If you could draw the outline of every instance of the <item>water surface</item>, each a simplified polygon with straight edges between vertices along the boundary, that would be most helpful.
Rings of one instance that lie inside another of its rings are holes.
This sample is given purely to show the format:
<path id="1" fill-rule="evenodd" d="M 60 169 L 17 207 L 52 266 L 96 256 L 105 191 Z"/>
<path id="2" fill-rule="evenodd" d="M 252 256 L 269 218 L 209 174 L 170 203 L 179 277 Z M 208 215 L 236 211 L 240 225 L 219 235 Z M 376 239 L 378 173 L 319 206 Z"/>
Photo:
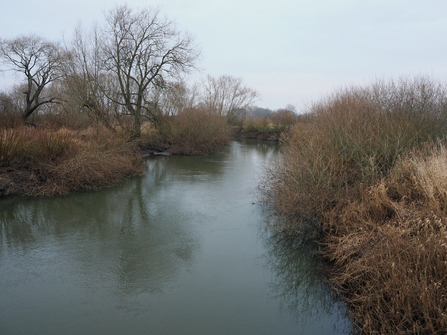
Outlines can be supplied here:
<path id="1" fill-rule="evenodd" d="M 75 193 L 63 198 L 21 199 L 0 199 L 0 334 L 297 334 L 349 334 L 349 325 L 344 310 L 331 290 L 325 286 L 318 269 L 319 263 L 311 247 L 278 240 L 264 230 L 265 210 L 257 204 L 255 192 L 262 166 L 279 154 L 276 144 L 254 141 L 233 142 L 222 152 L 202 157 L 155 157 L 147 160 L 147 173 L 143 177 L 126 180 L 115 187 L 92 193 Z"/>

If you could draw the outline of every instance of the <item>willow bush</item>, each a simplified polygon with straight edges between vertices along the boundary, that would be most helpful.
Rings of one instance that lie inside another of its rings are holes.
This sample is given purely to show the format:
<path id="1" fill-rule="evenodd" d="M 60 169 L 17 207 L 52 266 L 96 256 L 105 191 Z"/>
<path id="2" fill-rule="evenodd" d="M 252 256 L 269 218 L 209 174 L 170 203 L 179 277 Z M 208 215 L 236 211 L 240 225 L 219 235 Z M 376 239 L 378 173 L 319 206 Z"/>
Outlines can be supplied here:
<path id="1" fill-rule="evenodd" d="M 230 130 L 225 118 L 215 114 L 206 109 L 196 108 L 187 109 L 172 117 L 166 118 L 161 129 L 158 129 L 159 141 L 167 144 L 166 147 L 174 154 L 196 155 L 207 154 L 217 150 L 229 142 L 230 138 Z"/>
<path id="2" fill-rule="evenodd" d="M 447 103 L 446 86 L 422 77 L 412 81 L 402 80 L 395 82 L 378 82 L 364 88 L 351 88 L 339 91 L 327 98 L 312 105 L 305 120 L 294 125 L 290 133 L 282 138 L 285 153 L 282 160 L 268 171 L 263 193 L 266 201 L 274 203 L 277 211 L 288 218 L 318 215 L 335 206 L 339 199 L 347 194 L 352 194 L 378 182 L 387 175 L 399 160 L 424 143 L 438 139 L 446 134 L 447 126 Z"/>
<path id="3" fill-rule="evenodd" d="M 295 125 L 289 135 L 283 137 L 284 156 L 265 172 L 265 182 L 261 188 L 264 201 L 273 205 L 279 220 L 274 221 L 274 228 L 292 236 L 310 229 L 314 232 L 312 236 L 320 242 L 322 255 L 332 266 L 327 268 L 329 283 L 343 296 L 350 307 L 352 318 L 359 332 L 369 334 L 444 334 L 447 326 L 447 220 L 447 151 L 444 146 L 447 127 L 447 87 L 424 76 L 411 80 L 400 80 L 396 82 L 378 82 L 363 88 L 351 88 L 340 91 L 310 107 L 309 117 Z"/>

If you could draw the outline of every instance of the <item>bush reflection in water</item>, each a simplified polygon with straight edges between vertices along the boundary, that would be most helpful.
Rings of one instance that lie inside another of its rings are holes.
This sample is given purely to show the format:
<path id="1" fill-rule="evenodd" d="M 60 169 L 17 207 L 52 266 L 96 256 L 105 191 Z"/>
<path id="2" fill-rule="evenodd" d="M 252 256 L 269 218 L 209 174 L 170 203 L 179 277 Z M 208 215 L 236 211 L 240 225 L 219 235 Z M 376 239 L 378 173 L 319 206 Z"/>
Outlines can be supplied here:
<path id="1" fill-rule="evenodd" d="M 300 325 L 323 323 L 330 315 L 332 320 L 334 329 L 337 333 L 346 334 L 351 328 L 348 311 L 341 299 L 326 283 L 322 267 L 324 267 L 318 254 L 318 245 L 312 241 L 306 239 L 285 237 L 281 234 L 269 231 L 264 233 L 264 241 L 266 248 L 266 259 L 267 265 L 275 275 L 271 284 L 271 288 L 276 297 L 281 299 L 281 306 L 284 312 L 290 313 Z M 270 216 L 269 220 L 274 219 Z"/>

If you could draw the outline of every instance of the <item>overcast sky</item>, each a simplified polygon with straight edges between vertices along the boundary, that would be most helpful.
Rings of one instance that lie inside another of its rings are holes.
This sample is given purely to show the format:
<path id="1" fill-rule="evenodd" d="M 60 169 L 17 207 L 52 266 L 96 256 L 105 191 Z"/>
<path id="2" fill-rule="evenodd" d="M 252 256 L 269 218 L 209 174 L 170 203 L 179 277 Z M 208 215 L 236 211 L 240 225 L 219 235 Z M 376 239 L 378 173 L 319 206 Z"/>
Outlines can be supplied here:
<path id="1" fill-rule="evenodd" d="M 13 38 L 20 35 L 33 33 L 52 40 L 70 40 L 77 23 L 81 22 L 86 27 L 103 20 L 103 13 L 125 2 L 132 8 L 141 8 L 147 6 L 159 7 L 163 15 L 176 22 L 180 30 L 191 33 L 202 52 L 200 64 L 204 75 L 229 75 L 243 78 L 246 85 L 260 92 L 261 100 L 256 104 L 261 107 L 277 109 L 293 103 L 299 109 L 339 88 L 354 85 L 364 85 L 373 81 L 377 78 L 382 79 L 428 75 L 443 81 L 447 79 L 447 0 L 369 0 L 199 0 L 110 1 L 102 0 L 0 0 L 0 38 Z M 10 82 L 6 75 L 0 75 L 0 89 L 5 89 Z"/>

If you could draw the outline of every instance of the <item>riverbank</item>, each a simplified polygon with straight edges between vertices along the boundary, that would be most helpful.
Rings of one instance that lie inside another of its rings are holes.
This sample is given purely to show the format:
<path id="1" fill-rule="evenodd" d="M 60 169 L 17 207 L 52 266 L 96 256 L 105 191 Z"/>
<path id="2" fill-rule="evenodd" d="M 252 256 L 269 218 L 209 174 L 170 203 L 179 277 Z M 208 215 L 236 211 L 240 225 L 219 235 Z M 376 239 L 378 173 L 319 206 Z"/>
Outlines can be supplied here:
<path id="1" fill-rule="evenodd" d="M 3 130 L 1 146 L 2 150 L 0 169 L 0 196 L 18 195 L 33 196 L 46 196 L 63 195 L 76 190 L 93 190 L 106 186 L 112 185 L 124 178 L 143 174 L 142 160 L 137 153 L 137 145 L 124 136 L 112 134 L 107 129 L 93 128 L 77 131 L 61 128 L 57 130 L 37 127 L 21 126 L 21 127 Z"/>
<path id="2" fill-rule="evenodd" d="M 233 127 L 233 136 L 239 138 L 243 138 L 274 141 L 279 141 L 282 135 L 288 132 L 292 126 L 298 122 L 302 122 L 306 117 L 302 115 L 298 116 L 293 112 L 283 109 L 285 110 L 279 110 L 273 113 L 269 116 L 266 115 L 261 117 L 250 116 L 246 116 L 240 126 Z"/>
<path id="3" fill-rule="evenodd" d="M 108 129 L 100 125 L 70 129 L 68 124 L 42 122 L 29 126 L 15 123 L 10 127 L 0 129 L 0 197 L 15 195 L 34 196 L 53 196 L 64 195 L 72 191 L 93 190 L 113 185 L 122 179 L 143 174 L 143 158 L 153 154 L 201 155 L 215 151 L 230 141 L 230 133 L 224 118 L 198 111 L 176 116 L 175 119 L 167 120 L 163 127 L 156 129 L 148 124 L 143 128 L 142 135 L 137 138 L 131 137 L 128 132 L 118 129 Z"/>
<path id="4" fill-rule="evenodd" d="M 313 105 L 306 120 L 293 126 L 290 135 L 283 138 L 284 157 L 266 171 L 262 193 L 264 201 L 275 208 L 277 218 L 271 227 L 287 235 L 302 238 L 304 231 L 320 244 L 321 254 L 329 264 L 327 274 L 329 283 L 342 295 L 350 308 L 352 318 L 361 333 L 372 334 L 444 334 L 447 327 L 447 152 L 444 136 L 447 132 L 447 90 L 444 85 L 425 78 L 386 83 L 380 82 L 364 88 L 354 88 L 340 91 L 328 98 Z"/>

